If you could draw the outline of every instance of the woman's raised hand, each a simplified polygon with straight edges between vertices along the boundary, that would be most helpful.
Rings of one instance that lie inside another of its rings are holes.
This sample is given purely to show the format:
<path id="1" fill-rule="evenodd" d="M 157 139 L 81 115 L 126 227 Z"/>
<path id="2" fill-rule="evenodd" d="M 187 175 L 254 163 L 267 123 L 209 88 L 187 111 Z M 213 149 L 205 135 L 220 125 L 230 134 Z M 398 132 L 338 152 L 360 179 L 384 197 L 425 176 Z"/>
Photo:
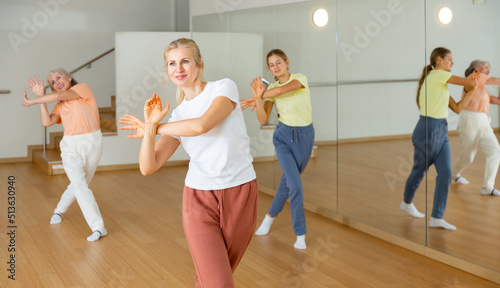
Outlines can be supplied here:
<path id="1" fill-rule="evenodd" d="M 24 103 L 21 105 L 25 107 L 31 107 L 29 106 L 33 105 L 29 99 L 27 98 L 27 94 L 25 90 L 24 93 L 23 97 Z"/>
<path id="2" fill-rule="evenodd" d="M 43 79 L 40 83 L 38 80 L 35 75 L 33 78 L 29 78 L 28 81 L 28 86 L 31 91 L 39 97 L 45 95 L 45 89 L 43 85 L 44 80 Z"/>
<path id="3" fill-rule="evenodd" d="M 165 117 L 169 110 L 170 106 L 170 102 L 167 102 L 165 109 L 162 110 L 162 106 L 160 97 L 154 93 L 152 98 L 148 99 L 145 104 L 144 108 L 144 112 L 145 124 L 151 124 L 156 125 Z"/>
<path id="4" fill-rule="evenodd" d="M 142 138 L 144 135 L 144 121 L 143 121 L 132 115 L 126 114 L 120 118 L 119 121 L 120 124 L 129 124 L 126 126 L 122 126 L 118 128 L 121 130 L 136 130 L 136 134 L 128 134 L 127 137 L 130 138 Z"/>
<path id="5" fill-rule="evenodd" d="M 256 101 L 262 101 L 264 92 L 265 92 L 265 88 L 263 84 L 262 85 L 262 80 L 260 76 L 259 77 L 255 77 L 250 84 L 254 97 L 252 98 L 244 99 L 240 100 L 240 102 L 242 110 L 247 109 L 245 108 L 251 107 L 251 111 L 255 110 L 256 105 Z"/>
<path id="6" fill-rule="evenodd" d="M 256 106 L 256 102 L 255 98 L 249 98 L 247 99 L 241 99 L 240 101 L 241 109 L 243 110 L 249 107 L 251 107 L 251 111 L 253 111 L 254 110 Z"/>
<path id="7" fill-rule="evenodd" d="M 262 99 L 265 91 L 265 87 L 262 83 L 262 81 L 261 76 L 253 78 L 253 79 L 250 85 L 253 93 L 254 94 L 254 98 L 258 99 Z"/>

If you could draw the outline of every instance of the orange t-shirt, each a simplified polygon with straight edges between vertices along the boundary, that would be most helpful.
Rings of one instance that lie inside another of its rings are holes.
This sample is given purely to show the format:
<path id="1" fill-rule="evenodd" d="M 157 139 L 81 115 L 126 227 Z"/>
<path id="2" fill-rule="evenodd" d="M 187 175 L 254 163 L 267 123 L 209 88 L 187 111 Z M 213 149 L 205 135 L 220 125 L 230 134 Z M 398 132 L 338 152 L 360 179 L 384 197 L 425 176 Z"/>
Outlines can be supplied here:
<path id="1" fill-rule="evenodd" d="M 100 129 L 99 116 L 97 103 L 91 90 L 87 84 L 81 83 L 83 84 L 78 84 L 70 88 L 80 96 L 80 98 L 69 100 L 64 100 L 57 103 L 52 111 L 52 114 L 59 115 L 60 119 L 56 124 L 63 124 L 64 128 L 64 135 L 71 135 L 86 134 L 94 132 Z"/>
<path id="2" fill-rule="evenodd" d="M 472 112 L 489 113 L 490 94 L 485 90 L 484 86 L 485 82 L 489 79 L 489 76 L 481 73 L 478 80 L 478 85 L 476 91 L 473 96 L 469 103 L 464 109 Z M 462 93 L 462 99 L 465 95 L 464 91 Z M 472 74 L 467 77 L 469 80 Z"/>

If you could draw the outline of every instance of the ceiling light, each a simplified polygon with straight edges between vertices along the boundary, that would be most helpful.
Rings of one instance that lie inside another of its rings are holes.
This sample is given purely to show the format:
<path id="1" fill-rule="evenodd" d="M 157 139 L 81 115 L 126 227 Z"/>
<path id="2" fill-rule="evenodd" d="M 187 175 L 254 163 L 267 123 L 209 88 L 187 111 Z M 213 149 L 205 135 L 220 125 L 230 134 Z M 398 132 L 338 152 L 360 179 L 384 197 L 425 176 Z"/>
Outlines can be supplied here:
<path id="1" fill-rule="evenodd" d="M 450 8 L 446 7 L 443 7 L 439 9 L 438 14 L 438 19 L 440 23 L 444 24 L 448 24 L 452 21 L 453 15 L 453 14 Z"/>
<path id="2" fill-rule="evenodd" d="M 328 13 L 325 9 L 321 8 L 316 10 L 315 10 L 313 14 L 313 22 L 316 26 L 321 27 L 323 27 L 327 25 L 328 21 Z"/>

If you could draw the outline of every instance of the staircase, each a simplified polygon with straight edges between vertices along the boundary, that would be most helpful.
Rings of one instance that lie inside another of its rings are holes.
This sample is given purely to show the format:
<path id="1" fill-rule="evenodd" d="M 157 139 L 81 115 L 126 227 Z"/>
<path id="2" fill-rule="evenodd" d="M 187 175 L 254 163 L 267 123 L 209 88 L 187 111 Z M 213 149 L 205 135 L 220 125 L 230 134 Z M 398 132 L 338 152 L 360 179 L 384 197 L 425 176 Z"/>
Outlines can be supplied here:
<path id="1" fill-rule="evenodd" d="M 41 149 L 33 150 L 33 162 L 42 169 L 47 172 L 48 175 L 60 175 L 65 173 L 60 155 L 60 150 L 59 145 L 63 136 L 63 132 L 52 132 L 49 136 L 49 143 L 46 147 L 45 151 Z M 116 107 L 115 96 L 111 96 L 111 107 L 103 107 L 99 108 L 99 114 L 101 129 L 103 136 L 117 136 L 116 115 Z"/>

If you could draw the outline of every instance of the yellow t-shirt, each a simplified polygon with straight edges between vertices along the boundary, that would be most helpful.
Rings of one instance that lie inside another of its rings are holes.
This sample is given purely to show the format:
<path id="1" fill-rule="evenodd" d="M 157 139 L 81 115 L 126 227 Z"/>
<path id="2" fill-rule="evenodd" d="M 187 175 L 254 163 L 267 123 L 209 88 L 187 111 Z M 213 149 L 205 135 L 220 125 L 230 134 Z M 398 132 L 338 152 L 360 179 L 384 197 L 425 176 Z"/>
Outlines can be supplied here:
<path id="1" fill-rule="evenodd" d="M 264 100 L 276 103 L 276 108 L 278 112 L 278 120 L 284 124 L 294 127 L 301 127 L 310 125 L 312 122 L 312 112 L 309 87 L 306 76 L 300 73 L 291 74 L 289 80 L 285 83 L 281 84 L 277 81 L 269 85 L 268 90 L 273 88 L 282 86 L 288 84 L 293 80 L 297 80 L 301 83 L 303 87 L 293 91 L 291 91 L 273 98 L 268 98 Z"/>
<path id="2" fill-rule="evenodd" d="M 438 119 L 443 119 L 448 117 L 448 110 L 450 94 L 448 89 L 447 82 L 453 74 L 450 72 L 443 70 L 431 70 L 421 86 L 419 97 L 420 113 L 422 116 L 426 116 Z"/>
<path id="3" fill-rule="evenodd" d="M 97 103 L 92 92 L 87 84 L 81 83 L 83 84 L 78 84 L 70 88 L 78 94 L 81 98 L 61 101 L 57 103 L 51 113 L 54 114 L 59 115 L 60 120 L 57 124 L 63 124 L 64 128 L 64 135 L 75 135 L 91 133 L 100 129 L 99 115 Z"/>

